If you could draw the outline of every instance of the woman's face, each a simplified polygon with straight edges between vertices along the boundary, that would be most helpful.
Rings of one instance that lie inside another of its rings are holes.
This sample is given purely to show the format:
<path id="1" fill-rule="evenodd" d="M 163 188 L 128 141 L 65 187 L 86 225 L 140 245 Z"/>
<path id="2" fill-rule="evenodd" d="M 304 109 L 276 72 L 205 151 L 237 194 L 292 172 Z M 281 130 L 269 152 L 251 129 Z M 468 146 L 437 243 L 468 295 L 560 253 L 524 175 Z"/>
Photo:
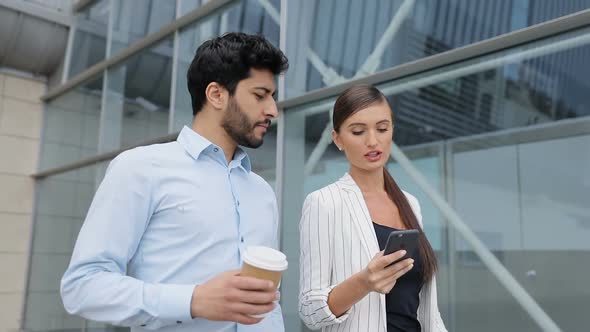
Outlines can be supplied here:
<path id="1" fill-rule="evenodd" d="M 367 107 L 355 113 L 344 121 L 340 127 L 339 132 L 333 131 L 333 139 L 338 148 L 343 150 L 352 168 L 356 168 L 363 171 L 373 171 L 384 167 L 390 155 L 390 150 L 393 134 L 393 127 L 391 110 L 387 102 L 378 102 Z"/>

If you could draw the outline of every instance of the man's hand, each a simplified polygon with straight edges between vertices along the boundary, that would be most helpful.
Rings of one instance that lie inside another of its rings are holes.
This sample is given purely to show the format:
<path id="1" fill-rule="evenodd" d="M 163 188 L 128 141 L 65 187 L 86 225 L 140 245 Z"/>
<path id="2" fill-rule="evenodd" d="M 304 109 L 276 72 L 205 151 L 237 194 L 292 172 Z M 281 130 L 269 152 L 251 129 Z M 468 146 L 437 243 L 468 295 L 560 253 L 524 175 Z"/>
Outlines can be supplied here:
<path id="1" fill-rule="evenodd" d="M 196 286 L 193 292 L 191 303 L 191 314 L 193 318 L 203 318 L 216 321 L 233 321 L 242 324 L 256 324 L 264 318 L 255 318 L 249 315 L 256 315 L 268 313 L 276 307 L 273 301 L 278 300 L 278 294 L 276 289 L 271 281 L 249 277 L 239 276 L 240 270 L 232 270 L 218 275 L 203 284 Z"/>

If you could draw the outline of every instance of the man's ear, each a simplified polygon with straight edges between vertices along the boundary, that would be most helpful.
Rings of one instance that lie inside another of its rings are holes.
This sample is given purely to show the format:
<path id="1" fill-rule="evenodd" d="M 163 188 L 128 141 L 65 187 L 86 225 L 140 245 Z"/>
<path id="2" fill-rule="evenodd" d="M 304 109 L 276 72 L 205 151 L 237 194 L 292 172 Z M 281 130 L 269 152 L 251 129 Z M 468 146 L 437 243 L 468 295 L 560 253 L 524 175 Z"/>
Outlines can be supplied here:
<path id="1" fill-rule="evenodd" d="M 212 82 L 207 85 L 205 92 L 206 100 L 214 109 L 218 110 L 222 110 L 226 108 L 229 94 L 227 90 L 217 82 Z"/>

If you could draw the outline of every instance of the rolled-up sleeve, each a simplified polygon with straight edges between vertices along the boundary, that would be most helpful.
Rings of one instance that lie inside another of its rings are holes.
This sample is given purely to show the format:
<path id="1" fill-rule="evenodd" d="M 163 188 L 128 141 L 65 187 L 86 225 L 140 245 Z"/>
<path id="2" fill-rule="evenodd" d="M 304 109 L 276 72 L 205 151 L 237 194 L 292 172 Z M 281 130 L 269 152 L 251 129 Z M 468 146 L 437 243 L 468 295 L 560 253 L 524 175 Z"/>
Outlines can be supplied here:
<path id="1" fill-rule="evenodd" d="M 329 294 L 336 285 L 332 283 L 331 277 L 332 273 L 333 245 L 334 227 L 329 225 L 334 223 L 334 214 L 330 213 L 331 206 L 329 198 L 325 199 L 320 191 L 309 194 L 304 203 L 300 225 L 300 279 L 299 312 L 301 318 L 310 329 L 319 329 L 325 326 L 341 323 L 347 319 L 349 312 L 337 317 L 331 311 L 328 305 Z"/>
<path id="2" fill-rule="evenodd" d="M 104 179 L 96 193 L 76 243 L 70 264 L 61 281 L 61 294 L 65 309 L 71 314 L 79 315 L 87 319 L 123 326 L 142 326 L 149 329 L 153 329 L 191 319 L 190 306 L 194 285 L 187 285 L 148 283 L 126 275 L 128 262 L 134 255 L 154 209 L 151 194 L 151 187 L 148 163 L 131 150 L 121 155 L 111 162 Z"/>

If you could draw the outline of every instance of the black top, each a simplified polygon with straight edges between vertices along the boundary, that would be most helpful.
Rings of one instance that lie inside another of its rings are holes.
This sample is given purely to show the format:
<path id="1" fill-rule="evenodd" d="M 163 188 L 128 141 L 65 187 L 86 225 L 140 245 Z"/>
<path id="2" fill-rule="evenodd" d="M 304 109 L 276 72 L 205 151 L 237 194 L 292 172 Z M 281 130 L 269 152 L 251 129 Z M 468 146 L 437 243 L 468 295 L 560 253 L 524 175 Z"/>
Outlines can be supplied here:
<path id="1" fill-rule="evenodd" d="M 419 293 L 423 284 L 423 277 L 421 261 L 418 248 L 414 253 L 408 253 L 414 260 L 414 267 L 404 275 L 398 279 L 395 285 L 386 297 L 387 329 L 388 332 L 421 332 L 421 326 L 417 318 L 417 312 L 419 304 Z M 380 250 L 384 250 L 390 232 L 397 229 L 373 223 Z"/>

